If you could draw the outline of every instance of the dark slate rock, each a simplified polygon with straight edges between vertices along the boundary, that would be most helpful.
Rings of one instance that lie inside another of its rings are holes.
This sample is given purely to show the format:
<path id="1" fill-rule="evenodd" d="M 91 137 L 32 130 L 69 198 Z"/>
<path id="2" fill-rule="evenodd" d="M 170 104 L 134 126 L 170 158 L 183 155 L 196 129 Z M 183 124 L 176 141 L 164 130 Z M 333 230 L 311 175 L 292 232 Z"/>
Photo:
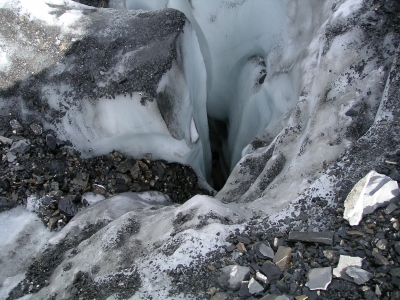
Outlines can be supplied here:
<path id="1" fill-rule="evenodd" d="M 245 245 L 249 245 L 251 242 L 251 240 L 247 237 L 240 235 L 238 235 L 237 238 L 238 242 L 240 242 L 244 244 Z"/>
<path id="2" fill-rule="evenodd" d="M 0 181 L 0 188 L 2 188 L 5 192 L 6 190 L 6 192 L 10 190 L 11 186 L 10 181 L 7 179 L 3 179 L 5 180 Z"/>
<path id="3" fill-rule="evenodd" d="M 268 261 L 264 263 L 262 267 L 260 267 L 260 271 L 265 275 L 266 275 L 269 281 L 272 282 L 274 282 L 279 281 L 283 273 L 278 266 L 277 266 L 273 263 L 269 261 Z"/>
<path id="4" fill-rule="evenodd" d="M 127 185 L 122 183 L 116 183 L 118 184 L 114 185 L 114 188 L 117 193 L 121 193 L 129 191 L 129 189 Z"/>
<path id="5" fill-rule="evenodd" d="M 373 291 L 372 291 L 368 288 L 367 288 L 363 290 L 364 299 L 367 300 L 378 300 L 379 298 L 375 295 Z"/>
<path id="6" fill-rule="evenodd" d="M 257 256 L 263 259 L 267 259 L 268 258 L 273 259 L 274 257 L 274 252 L 267 241 L 263 241 L 255 244 L 255 249 Z"/>
<path id="7" fill-rule="evenodd" d="M 58 203 L 58 209 L 67 216 L 71 217 L 75 216 L 78 211 L 78 209 L 77 207 L 70 198 L 62 198 Z"/>
<path id="8" fill-rule="evenodd" d="M 276 284 L 277 288 L 283 293 L 287 293 L 289 292 L 289 288 L 288 287 L 284 281 L 278 281 Z"/>
<path id="9" fill-rule="evenodd" d="M 57 142 L 54 136 L 50 134 L 46 135 L 46 144 L 49 149 L 53 151 L 55 150 L 57 146 Z"/>
<path id="10" fill-rule="evenodd" d="M 394 268 L 390 270 L 389 273 L 392 277 L 400 277 L 400 268 Z"/>
<path id="11" fill-rule="evenodd" d="M 303 232 L 291 231 L 289 234 L 289 241 L 293 241 L 310 242 L 319 243 L 328 245 L 332 245 L 333 241 L 333 237 L 334 233 L 332 232 Z"/>
<path id="12" fill-rule="evenodd" d="M 236 249 L 236 245 L 232 244 L 230 245 L 225 248 L 227 252 L 231 252 L 235 250 Z"/>
<path id="13" fill-rule="evenodd" d="M 390 266 L 387 266 L 383 265 L 385 266 L 381 266 L 377 268 L 376 269 L 377 273 L 387 274 L 389 272 L 390 268 Z"/>
<path id="14" fill-rule="evenodd" d="M 398 289 L 400 289 L 400 278 L 396 277 L 392 277 L 392 280 L 391 281 L 394 286 Z"/>
<path id="15" fill-rule="evenodd" d="M 394 245 L 394 249 L 399 256 L 400 254 L 400 242 L 396 242 Z"/>
<path id="16" fill-rule="evenodd" d="M 250 297 L 251 295 L 249 291 L 248 284 L 249 282 L 247 281 L 245 281 L 241 283 L 239 291 L 239 296 L 242 297 Z"/>
<path id="17" fill-rule="evenodd" d="M 303 287 L 302 292 L 302 293 L 308 297 L 308 300 L 314 300 L 318 299 L 318 292 L 316 291 L 312 291 L 307 287 Z"/>

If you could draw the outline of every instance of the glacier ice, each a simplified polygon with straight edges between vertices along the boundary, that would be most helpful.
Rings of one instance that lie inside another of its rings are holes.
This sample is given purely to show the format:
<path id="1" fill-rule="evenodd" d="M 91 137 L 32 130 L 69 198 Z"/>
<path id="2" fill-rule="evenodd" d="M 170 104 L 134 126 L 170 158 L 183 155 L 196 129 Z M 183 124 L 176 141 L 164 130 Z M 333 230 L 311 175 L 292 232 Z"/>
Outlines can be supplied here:
<path id="1" fill-rule="evenodd" d="M 53 36 L 54 56 L 48 58 L 32 46 L 20 56 L 23 61 L 36 61 L 14 76 L 15 82 L 0 78 L 0 89 L 10 92 L 17 82 L 28 91 L 30 81 L 45 74 L 47 81 L 34 91 L 42 95 L 47 108 L 57 116 L 57 123 L 46 109 L 35 111 L 30 102 L 20 101 L 18 93 L 8 98 L 27 120 L 41 118 L 47 122 L 46 129 L 53 129 L 61 139 L 69 140 L 87 155 L 98 155 L 114 149 L 136 156 L 152 151 L 154 157 L 192 165 L 203 181 L 210 181 L 212 152 L 218 152 L 221 176 L 229 178 L 215 198 L 197 195 L 179 207 L 160 194 L 122 194 L 93 204 L 73 218 L 64 229 L 51 238 L 41 229 L 37 239 L 49 241 L 49 247 L 61 247 L 63 241 L 71 242 L 79 251 L 64 249 L 66 255 L 55 269 L 50 285 L 40 290 L 37 295 L 43 297 L 56 291 L 67 298 L 73 276 L 79 271 L 89 274 L 94 282 L 106 282 L 111 274 L 139 276 L 142 281 L 133 298 L 169 297 L 166 290 L 172 283 L 170 277 L 159 271 L 189 266 L 200 257 L 206 263 L 206 255 L 226 243 L 225 239 L 233 229 L 243 228 L 248 220 L 257 221 L 259 215 L 269 215 L 272 223 L 288 216 L 300 216 L 296 204 L 318 197 L 325 198 L 331 206 L 341 195 L 339 176 L 350 178 L 363 177 L 384 147 L 396 147 L 383 139 L 397 119 L 391 112 L 396 100 L 396 76 L 387 76 L 396 66 L 399 53 L 389 34 L 381 39 L 376 49 L 361 26 L 352 26 L 355 16 L 361 23 L 369 16 L 364 2 L 359 0 L 334 1 L 222 0 L 203 0 L 127 1 L 127 8 L 141 11 L 124 11 L 94 9 L 65 0 L 38 1 L 35 7 L 28 1 L 0 0 L 0 9 L 20 9 L 16 15 L 38 24 L 58 28 Z M 51 78 L 66 74 L 75 68 L 82 69 L 93 75 L 97 90 L 115 88 L 115 93 L 98 94 L 97 99 L 92 99 L 91 83 L 76 86 L 66 81 L 51 82 Z M 122 43 L 123 47 L 110 52 L 110 66 L 97 67 L 104 61 L 88 58 L 93 52 L 87 52 L 85 57 L 77 55 L 87 41 L 86 36 L 103 38 L 96 46 L 106 55 L 102 47 Z M 5 34 L 0 28 L 0 72 L 8 74 L 17 67 L 13 62 L 23 44 L 17 40 L 4 44 Z M 181 18 L 182 24 L 173 28 L 174 32 L 161 38 L 147 37 L 156 32 L 139 25 L 159 16 L 164 23 L 158 30 L 167 28 L 170 20 L 164 16 L 176 14 L 173 8 L 183 12 L 188 20 Z M 27 264 L 21 262 L 17 273 L 3 274 L 1 292 L 5 294 L 22 280 Z M 124 93 L 123 85 L 141 81 L 136 74 L 130 82 L 131 70 L 144 61 L 151 63 L 140 70 L 149 82 Z M 124 50 L 133 34 L 142 31 L 146 43 L 130 51 Z M 310 219 L 309 224 L 319 224 L 320 207 L 312 207 L 307 213 Z M 2 92 L 0 106 L 3 113 L 15 112 L 6 105 Z M 40 247 L 21 252 L 21 256 L 32 257 Z M 73 99 L 77 89 L 85 90 L 82 98 Z M 8 220 L 18 217 L 12 212 L 0 215 Z M 153 72 L 152 63 L 168 66 Z M 15 240 L 6 239 L 6 247 L 15 247 Z M 31 38 L 21 29 L 20 36 L 24 41 Z M 123 39 L 109 39 L 115 34 L 121 34 Z M 174 299 L 185 299 L 186 295 L 175 295 Z M 35 197 L 28 200 L 35 209 Z M 73 45 L 78 48 L 66 52 Z M 153 280 L 154 273 L 161 274 Z M 358 160 L 359 153 L 366 153 Z M 145 12 L 167 8 L 157 12 Z"/>
<path id="2" fill-rule="evenodd" d="M 117 149 L 126 154 L 137 157 L 149 152 L 156 158 L 191 165 L 205 186 L 210 176 L 211 155 L 209 143 L 206 106 L 207 94 L 206 84 L 207 76 L 198 41 L 191 26 L 180 12 L 171 10 L 160 13 L 150 13 L 130 11 L 98 10 L 70 1 L 42 1 L 35 7 L 25 1 L 4 1 L 0 3 L 3 14 L 8 14 L 8 8 L 17 9 L 15 14 L 21 16 L 19 20 L 25 20 L 25 15 L 35 24 L 38 38 L 32 36 L 24 21 L 16 21 L 12 16 L 9 22 L 23 22 L 21 32 L 1 33 L 9 38 L 2 55 L 6 61 L 22 61 L 24 67 L 19 68 L 17 63 L 3 65 L 14 76 L 2 77 L 0 85 L 6 91 L 1 98 L 14 103 L 4 108 L 2 113 L 19 115 L 26 120 L 35 119 L 44 123 L 45 130 L 55 130 L 59 139 L 68 141 L 85 155 L 101 155 Z M 21 53 L 17 49 L 25 46 L 27 40 L 32 45 L 26 53 Z M 168 25 L 159 30 L 158 25 L 161 21 Z M 30 100 L 29 94 L 37 95 L 37 100 Z M 20 82 L 21 91 L 15 91 Z M 132 36 L 131 27 L 136 28 Z"/>
<path id="3" fill-rule="evenodd" d="M 21 207 L 17 207 L 9 211 L 0 213 L 0 247 L 2 250 L 0 254 L 0 264 L 1 268 L 0 275 L 0 298 L 6 299 L 8 294 L 24 277 L 26 271 L 34 258 L 38 257 L 41 252 L 46 245 L 49 238 L 54 235 L 45 228 L 40 220 L 35 213 L 29 211 Z"/>

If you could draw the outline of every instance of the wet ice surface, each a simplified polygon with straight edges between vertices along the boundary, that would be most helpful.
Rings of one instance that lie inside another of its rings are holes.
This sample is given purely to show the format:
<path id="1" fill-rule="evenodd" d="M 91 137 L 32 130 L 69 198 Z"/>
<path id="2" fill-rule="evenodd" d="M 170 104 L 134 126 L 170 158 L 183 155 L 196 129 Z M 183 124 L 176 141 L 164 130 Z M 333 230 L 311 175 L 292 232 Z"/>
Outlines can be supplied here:
<path id="1" fill-rule="evenodd" d="M 48 231 L 36 214 L 27 210 L 22 207 L 18 207 L 8 211 L 0 213 L 0 246 L 1 250 L 0 257 L 0 297 L 4 299 L 7 297 L 9 291 L 20 282 L 23 278 L 28 266 L 32 263 L 32 259 L 37 257 L 45 247 L 49 239 L 55 234 Z"/>
<path id="2" fill-rule="evenodd" d="M 101 96 L 95 102 L 85 101 L 78 106 L 58 100 L 57 92 L 68 94 L 73 89 L 65 83 L 42 87 L 50 108 L 63 112 L 60 122 L 46 125 L 55 130 L 61 139 L 69 140 L 88 155 L 106 153 L 117 148 L 124 153 L 139 156 L 150 151 L 154 157 L 191 164 L 203 181 L 210 176 L 210 156 L 207 113 L 211 123 L 225 122 L 226 128 L 213 128 L 221 139 L 222 168 L 227 174 L 232 171 L 227 183 L 215 198 L 197 195 L 181 206 L 173 205 L 161 194 L 125 194 L 102 200 L 89 196 L 91 205 L 72 219 L 67 226 L 55 235 L 47 232 L 32 213 L 19 208 L 0 214 L 1 228 L 12 228 L 4 231 L 2 268 L 0 293 L 5 296 L 22 279 L 29 265 L 26 259 L 37 255 L 48 240 L 52 249 L 60 249 L 60 263 L 54 266 L 50 286 L 39 289 L 32 299 L 56 293 L 67 298 L 77 292 L 72 288 L 77 274 L 91 277 L 87 297 L 108 297 L 120 290 L 107 290 L 112 284 L 112 278 L 121 278 L 121 285 L 135 283 L 133 298 L 187 299 L 192 296 L 180 294 L 171 296 L 167 290 L 175 285 L 167 271 L 207 265 L 207 255 L 227 244 L 225 238 L 236 228 L 242 230 L 252 217 L 275 224 L 282 230 L 289 226 L 278 222 L 284 219 L 290 221 L 306 213 L 309 217 L 310 230 L 322 230 L 330 224 L 332 215 L 320 220 L 323 209 L 311 204 L 306 212 L 300 210 L 303 203 L 321 197 L 334 210 L 338 197 L 338 171 L 350 161 L 343 153 L 351 148 L 372 125 L 380 126 L 382 120 L 394 120 L 387 104 L 391 83 L 387 76 L 395 49 L 390 37 L 382 38 L 383 55 L 378 58 L 361 28 L 349 25 L 350 19 L 361 12 L 363 2 L 358 0 L 329 1 L 316 5 L 314 1 L 217 1 L 144 1 L 127 1 L 127 8 L 151 10 L 169 7 L 184 11 L 193 24 L 186 23 L 176 41 L 177 56 L 157 83 L 158 97 L 142 106 L 141 102 L 148 94 L 140 90 L 126 96 L 117 93 L 113 100 Z M 72 26 L 83 14 L 79 5 L 66 0 L 68 10 L 58 18 L 49 12 L 58 10 L 41 2 L 36 7 L 26 1 L 17 2 L 23 15 L 28 11 L 30 20 L 40 20 L 52 26 L 59 26 L 62 34 L 75 34 L 78 39 L 85 33 L 86 26 Z M 125 62 L 138 54 L 134 52 L 127 55 L 116 54 L 117 63 L 97 82 L 99 89 L 117 79 L 124 83 Z M 9 71 L 13 67 L 10 59 L 16 52 L 11 46 L 0 49 L 0 71 Z M 56 75 L 68 66 L 58 63 L 50 71 Z M 0 8 L 10 7 L 15 2 L 1 0 Z M 33 198 L 28 201 L 30 210 L 36 210 Z M 96 294 L 103 284 L 105 294 Z M 53 1 L 53 5 L 64 5 L 64 1 Z M 327 287 L 324 281 L 318 288 Z"/>

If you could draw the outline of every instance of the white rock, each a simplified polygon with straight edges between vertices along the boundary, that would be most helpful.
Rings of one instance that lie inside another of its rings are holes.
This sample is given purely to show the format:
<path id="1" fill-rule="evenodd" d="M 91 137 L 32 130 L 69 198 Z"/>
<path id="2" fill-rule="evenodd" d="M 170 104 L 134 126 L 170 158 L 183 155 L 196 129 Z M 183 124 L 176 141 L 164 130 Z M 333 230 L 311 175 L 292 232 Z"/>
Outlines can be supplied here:
<path id="1" fill-rule="evenodd" d="M 357 257 L 353 257 L 344 255 L 340 255 L 339 262 L 337 268 L 333 268 L 333 275 L 336 277 L 344 279 L 350 281 L 354 281 L 351 277 L 346 274 L 346 270 L 347 268 L 352 266 L 356 267 L 361 268 L 362 264 L 362 258 Z"/>
<path id="2" fill-rule="evenodd" d="M 346 268 L 346 274 L 353 278 L 354 282 L 357 284 L 361 285 L 365 283 L 370 280 L 373 276 L 372 274 L 360 268 L 351 266 L 351 267 Z"/>
<path id="3" fill-rule="evenodd" d="M 308 273 L 306 285 L 311 290 L 326 290 L 329 284 L 331 283 L 332 279 L 332 271 L 331 267 L 328 267 L 324 268 L 319 268 L 311 269 Z"/>
<path id="4" fill-rule="evenodd" d="M 399 190 L 397 182 L 386 176 L 373 171 L 371 171 L 354 186 L 344 203 L 345 209 L 344 214 L 344 218 L 349 221 L 351 226 L 358 225 L 364 215 L 372 213 L 377 208 L 388 204 L 392 200 L 399 195 Z"/>
<path id="5" fill-rule="evenodd" d="M 256 278 L 257 280 L 262 282 L 266 284 L 268 283 L 268 279 L 267 276 L 264 275 L 258 271 L 256 273 Z"/>
<path id="6" fill-rule="evenodd" d="M 230 289 L 235 290 L 239 289 L 242 282 L 244 280 L 249 276 L 250 270 L 248 267 L 244 267 L 236 265 L 230 265 L 232 266 L 227 266 L 221 269 L 221 274 L 219 278 L 218 277 L 218 281 L 222 287 Z"/>
<path id="7" fill-rule="evenodd" d="M 259 283 L 253 278 L 251 278 L 248 285 L 250 295 L 251 294 L 256 294 L 262 292 L 264 290 L 263 286 Z"/>

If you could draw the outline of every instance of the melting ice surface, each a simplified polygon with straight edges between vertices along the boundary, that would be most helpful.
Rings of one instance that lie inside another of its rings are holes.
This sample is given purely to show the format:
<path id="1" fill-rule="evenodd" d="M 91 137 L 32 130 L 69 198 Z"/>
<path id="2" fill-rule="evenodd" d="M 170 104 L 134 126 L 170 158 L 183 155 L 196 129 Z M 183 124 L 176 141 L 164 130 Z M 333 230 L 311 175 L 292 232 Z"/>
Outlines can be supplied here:
<path id="1" fill-rule="evenodd" d="M 303 188 L 309 186 L 324 195 L 333 190 L 327 174 L 320 175 L 325 161 L 334 161 L 351 143 L 343 134 L 351 119 L 344 113 L 355 105 L 365 102 L 372 108 L 379 106 L 379 90 L 384 77 L 383 68 L 377 68 L 373 57 L 365 67 L 362 79 L 351 67 L 367 56 L 367 44 L 361 42 L 362 33 L 355 27 L 329 41 L 326 36 L 327 27 L 341 25 L 361 7 L 362 0 L 335 1 L 229 0 L 129 0 L 126 6 L 131 9 L 153 10 L 169 7 L 183 11 L 192 24 L 186 27 L 182 36 L 179 56 L 183 63 L 174 65 L 164 76 L 158 87 L 158 92 L 172 92 L 178 96 L 177 117 L 172 127 L 184 138 L 179 140 L 172 138 L 170 130 L 152 104 L 145 108 L 136 107 L 129 101 L 141 95 L 135 94 L 130 99 L 117 96 L 112 106 L 101 98 L 97 106 L 87 103 L 80 112 L 72 111 L 64 124 L 57 129 L 60 136 L 71 140 L 85 149 L 94 148 L 96 155 L 116 148 L 135 156 L 148 152 L 166 159 L 191 164 L 201 177 L 208 178 L 211 159 L 210 140 L 214 151 L 220 151 L 222 169 L 226 176 L 232 171 L 227 183 L 216 198 L 196 196 L 181 206 L 169 205 L 168 200 L 159 195 L 121 195 L 111 199 L 99 200 L 87 195 L 93 206 L 82 212 L 49 242 L 56 244 L 74 230 L 105 219 L 111 222 L 96 235 L 78 246 L 83 251 L 71 259 L 75 265 L 64 278 L 71 278 L 79 269 L 90 270 L 90 265 L 84 265 L 85 257 L 93 257 L 97 261 L 110 261 L 95 280 L 99 280 L 124 260 L 123 253 L 109 255 L 107 251 L 131 217 L 141 224 L 139 231 L 130 237 L 129 245 L 147 253 L 141 257 L 133 257 L 143 280 L 143 284 L 136 297 L 168 298 L 165 287 L 171 284 L 169 277 L 161 274 L 156 281 L 152 281 L 152 275 L 168 268 L 175 268 L 178 264 L 189 265 L 196 255 L 202 255 L 223 244 L 230 230 L 236 227 L 216 223 L 225 218 L 236 224 L 248 219 L 254 211 L 274 214 L 296 199 Z M 28 221 L 15 227 L 13 232 L 5 232 L 2 247 L 10 247 L 10 252 L 20 247 L 15 237 L 25 230 L 36 230 L 36 220 L 32 214 L 20 208 L 0 215 L 0 223 L 22 215 Z M 2 273 L 2 295 L 20 280 L 27 265 L 23 263 L 14 273 Z M 41 242 L 23 252 L 23 257 L 32 257 L 50 236 L 42 228 L 36 236 Z M 255 177 L 241 168 L 247 158 L 260 159 L 259 172 Z M 45 295 L 50 289 L 63 290 L 68 283 L 56 275 L 51 287 L 42 290 L 40 295 Z M 189 221 L 181 226 L 172 225 L 179 214 L 188 216 Z M 266 184 L 264 180 L 275 167 L 281 174 Z M 4 52 L 0 52 L 2 70 L 10 67 Z M 248 144 L 257 136 L 263 143 L 259 149 Z M 241 194 L 237 188 L 248 181 L 252 182 Z M 178 245 L 170 256 L 163 253 L 172 245 Z M 20 4 L 27 10 L 34 9 L 25 0 Z M 351 85 L 347 85 L 347 73 L 354 77 Z M 63 274 L 62 266 L 58 266 L 54 274 Z M 9 4 L 13 1 L 0 0 L 0 5 Z M 367 98 L 367 92 L 378 96 Z"/>

